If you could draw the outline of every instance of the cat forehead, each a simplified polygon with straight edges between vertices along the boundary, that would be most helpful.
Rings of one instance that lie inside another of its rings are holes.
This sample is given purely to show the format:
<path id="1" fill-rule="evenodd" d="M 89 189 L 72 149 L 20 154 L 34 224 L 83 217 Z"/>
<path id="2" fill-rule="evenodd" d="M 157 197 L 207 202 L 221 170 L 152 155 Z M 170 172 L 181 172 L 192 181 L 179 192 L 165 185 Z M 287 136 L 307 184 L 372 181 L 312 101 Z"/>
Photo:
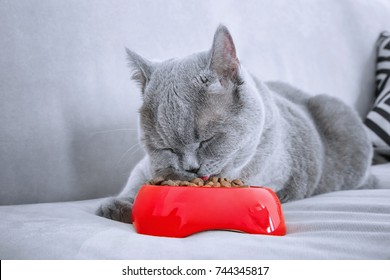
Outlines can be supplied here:
<path id="1" fill-rule="evenodd" d="M 224 123 L 226 116 L 228 105 L 224 97 L 211 96 L 195 91 L 185 95 L 181 92 L 180 96 L 173 90 L 171 91 L 167 91 L 167 94 L 157 92 L 145 100 L 140 111 L 143 119 L 149 122 L 153 126 L 159 123 L 173 130 L 186 131 L 196 129 L 202 131 L 219 124 Z"/>
<path id="2" fill-rule="evenodd" d="M 202 81 L 201 77 L 205 76 L 206 71 L 200 67 L 172 63 L 168 65 L 162 66 L 154 72 L 148 84 L 144 93 L 145 95 L 144 101 L 157 102 L 160 104 L 167 102 L 176 103 L 199 102 L 205 99 L 205 86 Z"/>
<path id="3" fill-rule="evenodd" d="M 155 77 L 152 76 L 152 78 L 179 79 L 183 80 L 190 79 L 195 76 L 199 75 L 201 71 L 202 72 L 207 70 L 209 65 L 207 53 L 198 53 L 182 58 L 173 58 L 162 62 L 158 64 L 155 70 L 154 74 Z"/>

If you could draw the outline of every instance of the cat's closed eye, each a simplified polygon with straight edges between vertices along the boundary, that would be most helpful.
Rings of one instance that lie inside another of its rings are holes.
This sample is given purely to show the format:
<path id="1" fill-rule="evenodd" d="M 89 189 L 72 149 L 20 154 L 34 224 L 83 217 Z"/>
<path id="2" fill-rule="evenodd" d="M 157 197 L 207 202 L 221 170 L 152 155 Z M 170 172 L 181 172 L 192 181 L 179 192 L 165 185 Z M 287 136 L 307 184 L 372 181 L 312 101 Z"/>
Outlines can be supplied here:
<path id="1" fill-rule="evenodd" d="M 200 147 L 203 148 L 210 144 L 215 138 L 215 136 L 213 136 L 209 138 L 200 142 Z"/>
<path id="2" fill-rule="evenodd" d="M 163 148 L 159 150 L 164 151 L 165 151 L 173 153 L 175 153 L 175 151 L 171 148 Z"/>
<path id="3" fill-rule="evenodd" d="M 209 80 L 206 76 L 200 75 L 200 81 L 201 79 L 202 83 L 206 84 L 210 81 Z"/>

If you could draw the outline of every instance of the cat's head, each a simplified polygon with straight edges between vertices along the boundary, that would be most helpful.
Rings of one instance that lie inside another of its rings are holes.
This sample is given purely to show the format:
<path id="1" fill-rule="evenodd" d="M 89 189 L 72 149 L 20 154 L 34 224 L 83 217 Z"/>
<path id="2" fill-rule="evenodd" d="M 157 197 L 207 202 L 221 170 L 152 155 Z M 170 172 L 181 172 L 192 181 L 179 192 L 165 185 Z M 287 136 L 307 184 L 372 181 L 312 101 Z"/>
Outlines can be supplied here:
<path id="1" fill-rule="evenodd" d="M 143 104 L 140 110 L 141 132 L 141 138 L 150 157 L 154 176 L 162 176 L 174 179 L 188 179 L 196 177 L 215 175 L 230 177 L 238 176 L 237 171 L 247 163 L 255 151 L 262 123 L 261 110 L 261 102 L 250 90 L 238 58 L 232 38 L 226 27 L 221 25 L 215 33 L 212 47 L 210 51 L 198 53 L 181 59 L 172 59 L 162 62 L 150 62 L 132 51 L 127 50 L 131 67 L 133 71 L 133 78 L 141 87 L 143 98 Z"/>

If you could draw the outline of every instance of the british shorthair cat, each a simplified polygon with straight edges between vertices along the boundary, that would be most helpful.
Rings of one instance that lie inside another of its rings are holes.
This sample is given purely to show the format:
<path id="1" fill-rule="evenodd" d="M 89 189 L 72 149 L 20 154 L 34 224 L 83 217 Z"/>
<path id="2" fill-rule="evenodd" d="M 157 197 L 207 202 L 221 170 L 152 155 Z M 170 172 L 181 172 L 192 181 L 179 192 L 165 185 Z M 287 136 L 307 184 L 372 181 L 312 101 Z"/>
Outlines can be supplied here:
<path id="1" fill-rule="evenodd" d="M 287 84 L 279 82 L 263 82 L 247 72 L 238 59 L 233 40 L 227 28 L 221 25 L 216 31 L 211 49 L 180 59 L 172 59 L 162 62 L 152 62 L 127 49 L 134 80 L 140 85 L 143 101 L 140 111 L 140 135 L 147 154 L 133 170 L 124 189 L 117 197 L 106 200 L 97 211 L 98 215 L 131 224 L 131 210 L 135 195 L 144 182 L 157 176 L 185 180 L 203 176 L 215 176 L 242 179 L 247 185 L 261 185 L 274 189 L 282 202 L 306 198 L 314 195 L 337 190 L 374 187 L 375 179 L 369 172 L 372 155 L 372 148 L 359 117 L 353 110 L 338 99 L 325 95 L 311 96 Z"/>

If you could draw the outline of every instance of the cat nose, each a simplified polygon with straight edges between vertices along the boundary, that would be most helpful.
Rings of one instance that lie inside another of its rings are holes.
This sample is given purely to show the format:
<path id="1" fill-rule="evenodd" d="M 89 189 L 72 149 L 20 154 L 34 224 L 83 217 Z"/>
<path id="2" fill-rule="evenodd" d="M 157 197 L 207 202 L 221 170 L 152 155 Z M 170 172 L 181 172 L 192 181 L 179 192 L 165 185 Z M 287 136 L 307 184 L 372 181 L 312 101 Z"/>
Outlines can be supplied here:
<path id="1" fill-rule="evenodd" d="M 199 166 L 198 162 L 194 161 L 184 161 L 183 164 L 183 169 L 187 172 L 196 174 L 199 170 L 200 168 L 200 164 Z"/>
<path id="2" fill-rule="evenodd" d="M 184 152 L 184 153 L 182 157 L 182 168 L 187 172 L 196 174 L 199 171 L 200 165 L 197 158 L 196 157 L 192 152 Z"/>
<path id="3" fill-rule="evenodd" d="M 190 169 L 186 169 L 187 172 L 196 174 L 197 172 L 198 174 L 199 168 L 192 168 Z"/>

